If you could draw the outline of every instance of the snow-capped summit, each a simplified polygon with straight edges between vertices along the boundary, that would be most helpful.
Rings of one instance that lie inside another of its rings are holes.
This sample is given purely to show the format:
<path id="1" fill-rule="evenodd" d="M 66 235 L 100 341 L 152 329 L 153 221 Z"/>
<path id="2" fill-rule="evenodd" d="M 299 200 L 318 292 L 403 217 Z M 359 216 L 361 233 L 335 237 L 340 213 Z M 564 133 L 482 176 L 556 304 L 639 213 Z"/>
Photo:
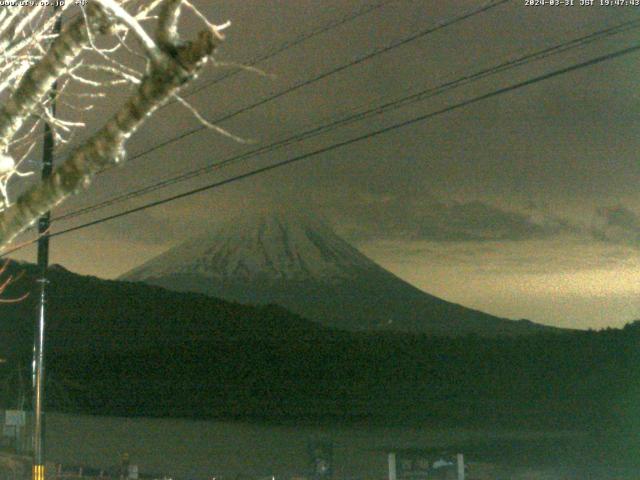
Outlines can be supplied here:
<path id="1" fill-rule="evenodd" d="M 379 269 L 377 265 L 341 239 L 324 223 L 315 217 L 296 211 L 286 212 L 282 211 L 262 211 L 249 213 L 239 218 L 216 225 L 206 234 L 172 249 L 124 276 L 128 280 L 146 280 L 172 275 L 198 275 L 216 282 L 233 281 L 314 281 L 332 283 L 348 280 L 372 269 Z"/>
<path id="2" fill-rule="evenodd" d="M 469 333 L 487 334 L 506 333 L 527 333 L 544 327 L 527 322 L 503 319 L 447 302 L 417 289 L 376 264 L 338 236 L 327 224 L 308 212 L 278 208 L 248 212 L 240 218 L 215 224 L 207 234 L 177 246 L 124 275 L 121 279 L 148 283 L 179 291 L 192 291 L 243 303 L 260 304 L 279 304 L 298 314 L 325 325 L 352 330 L 382 329 L 434 333 L 449 335 Z"/>

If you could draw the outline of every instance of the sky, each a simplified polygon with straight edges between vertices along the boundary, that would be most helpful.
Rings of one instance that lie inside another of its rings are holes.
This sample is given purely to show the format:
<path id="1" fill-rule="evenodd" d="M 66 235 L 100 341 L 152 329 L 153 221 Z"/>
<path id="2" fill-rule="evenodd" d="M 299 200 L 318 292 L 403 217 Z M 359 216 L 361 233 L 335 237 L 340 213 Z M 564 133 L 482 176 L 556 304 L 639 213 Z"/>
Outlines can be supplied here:
<path id="1" fill-rule="evenodd" d="M 500 316 L 574 328 L 620 327 L 640 317 L 640 162 L 636 159 L 640 146 L 640 52 L 633 52 L 484 99 L 303 160 L 294 164 L 51 239 L 51 260 L 79 273 L 113 279 L 222 219 L 232 217 L 268 202 L 290 204 L 324 216 L 340 234 L 377 262 L 422 290 L 460 304 Z M 243 142 L 207 129 L 184 135 L 200 125 L 189 111 L 175 102 L 159 110 L 127 144 L 129 162 L 98 176 L 91 188 L 52 212 L 55 218 L 154 183 L 268 145 L 297 133 L 385 103 L 464 78 L 514 59 L 640 18 L 640 7 L 586 6 L 528 6 L 525 0 L 511 0 L 446 27 L 432 28 L 490 3 L 479 1 L 225 0 L 193 2 L 215 23 L 232 22 L 214 60 L 183 95 L 206 119 L 216 121 L 240 109 L 246 110 L 218 124 Z M 470 82 L 437 95 L 232 164 L 177 184 L 82 215 L 54 222 L 54 232 L 361 136 L 640 43 L 640 30 L 631 25 L 626 31 Z M 85 115 L 87 128 L 75 133 L 71 146 L 83 141 L 127 96 L 126 90 L 110 89 L 106 99 Z M 430 28 L 434 31 L 257 106 L 245 107 Z M 252 61 L 334 22 L 339 23 L 256 64 Z M 185 14 L 182 30 L 189 37 L 199 20 Z M 35 249 L 23 248 L 13 258 L 34 261 Z M 74 119 L 79 113 L 61 104 L 60 116 Z M 181 136 L 179 140 L 138 157 L 161 142 Z M 58 150 L 57 161 L 62 161 L 69 146 Z M 212 85 L 212 80 L 233 72 L 231 76 Z M 346 18 L 380 4 L 350 21 Z"/>

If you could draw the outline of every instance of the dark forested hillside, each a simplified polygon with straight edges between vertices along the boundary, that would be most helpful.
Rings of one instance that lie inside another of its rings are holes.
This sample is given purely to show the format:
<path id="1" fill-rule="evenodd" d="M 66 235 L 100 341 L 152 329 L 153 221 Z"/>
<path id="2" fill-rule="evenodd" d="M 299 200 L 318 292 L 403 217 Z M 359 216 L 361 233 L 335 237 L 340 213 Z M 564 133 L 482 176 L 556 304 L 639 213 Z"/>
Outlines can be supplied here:
<path id="1" fill-rule="evenodd" d="M 48 400 L 50 409 L 101 414 L 177 416 L 208 418 L 243 418 L 267 421 L 335 421 L 426 422 L 461 425 L 615 428 L 638 425 L 640 397 L 640 322 L 620 330 L 544 333 L 528 336 L 487 338 L 472 336 L 450 338 L 400 333 L 351 333 L 319 327 L 278 307 L 250 307 L 220 301 L 199 295 L 177 293 L 150 286 L 80 277 L 54 267 L 51 276 L 51 320 L 48 332 Z M 1 400 L 7 405 L 14 404 L 19 394 L 19 367 L 25 380 L 30 358 L 34 297 L 19 304 L 2 305 L 0 320 L 0 357 L 7 359 L 0 367 L 4 383 Z"/>

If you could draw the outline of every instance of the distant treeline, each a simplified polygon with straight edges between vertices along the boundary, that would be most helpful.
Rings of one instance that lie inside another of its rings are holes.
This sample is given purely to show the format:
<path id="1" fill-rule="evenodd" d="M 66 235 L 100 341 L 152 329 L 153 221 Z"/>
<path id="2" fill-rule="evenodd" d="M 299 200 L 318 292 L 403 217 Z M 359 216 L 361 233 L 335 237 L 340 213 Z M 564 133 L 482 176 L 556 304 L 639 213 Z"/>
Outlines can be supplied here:
<path id="1" fill-rule="evenodd" d="M 248 418 L 268 421 L 297 420 L 379 421 L 404 423 L 418 421 L 459 425 L 615 428 L 627 424 L 640 406 L 639 344 L 640 330 L 638 325 L 619 331 L 589 332 L 514 338 L 487 339 L 476 337 L 449 339 L 389 334 L 346 334 L 328 331 L 258 336 L 226 331 L 211 339 L 162 349 L 151 348 L 127 353 L 91 352 L 59 354 L 49 360 L 52 375 L 79 387 L 66 390 L 72 403 L 64 405 L 61 398 L 53 398 L 53 409 L 69 408 L 87 413 L 228 418 Z M 264 314 L 273 314 L 276 323 L 278 309 Z"/>
<path id="2" fill-rule="evenodd" d="M 586 428 L 603 431 L 640 429 L 640 321 L 620 329 L 547 333 L 518 337 L 487 338 L 478 336 L 450 338 L 394 333 L 348 333 L 320 327 L 275 306 L 251 308 L 198 295 L 177 293 L 133 283 L 106 281 L 55 270 L 52 274 L 47 354 L 47 403 L 50 410 L 114 415 L 234 418 L 279 422 L 317 422 L 340 421 L 398 423 L 425 422 L 442 425 L 559 428 Z M 13 406 L 28 385 L 35 298 L 16 304 L 0 305 L 0 358 L 7 359 L 0 367 L 3 383 L 1 399 L 4 406 Z"/>

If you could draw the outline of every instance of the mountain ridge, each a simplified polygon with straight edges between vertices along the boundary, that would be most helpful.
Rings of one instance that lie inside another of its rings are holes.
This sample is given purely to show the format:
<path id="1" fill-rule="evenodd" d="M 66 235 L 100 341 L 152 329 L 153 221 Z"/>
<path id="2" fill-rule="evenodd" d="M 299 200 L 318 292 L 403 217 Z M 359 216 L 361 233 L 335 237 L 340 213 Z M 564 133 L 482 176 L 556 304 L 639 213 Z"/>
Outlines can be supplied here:
<path id="1" fill-rule="evenodd" d="M 354 331 L 379 330 L 392 330 L 443 335 L 460 335 L 474 333 L 484 335 L 511 334 L 527 334 L 535 331 L 555 329 L 528 321 L 516 321 L 498 317 L 447 301 L 418 289 L 377 264 L 341 238 L 326 224 L 309 213 L 279 209 L 275 212 L 265 209 L 242 218 L 217 224 L 206 234 L 176 246 L 120 277 L 123 281 L 140 281 L 178 291 L 191 291 L 241 303 L 256 304 L 278 304 L 295 313 L 329 327 Z"/>
<path id="2" fill-rule="evenodd" d="M 378 422 L 390 424 L 425 422 L 450 425 L 488 425 L 572 427 L 617 421 L 606 413 L 631 412 L 622 418 L 631 433 L 637 431 L 633 407 L 638 404 L 637 377 L 639 324 L 629 325 L 622 330 L 541 332 L 530 336 L 461 336 L 456 338 L 388 331 L 352 332 L 326 328 L 276 306 L 254 307 L 236 304 L 193 293 L 181 293 L 150 285 L 78 275 L 54 265 L 49 269 L 49 317 L 47 321 L 47 409 L 102 415 L 237 419 L 276 422 Z M 38 272 L 36 265 L 13 262 L 5 274 L 22 277 L 7 289 L 5 299 L 32 293 L 25 301 L 2 304 L 0 321 L 0 379 L 0 405 L 14 409 L 25 390 L 32 360 L 33 326 L 39 293 Z"/>

